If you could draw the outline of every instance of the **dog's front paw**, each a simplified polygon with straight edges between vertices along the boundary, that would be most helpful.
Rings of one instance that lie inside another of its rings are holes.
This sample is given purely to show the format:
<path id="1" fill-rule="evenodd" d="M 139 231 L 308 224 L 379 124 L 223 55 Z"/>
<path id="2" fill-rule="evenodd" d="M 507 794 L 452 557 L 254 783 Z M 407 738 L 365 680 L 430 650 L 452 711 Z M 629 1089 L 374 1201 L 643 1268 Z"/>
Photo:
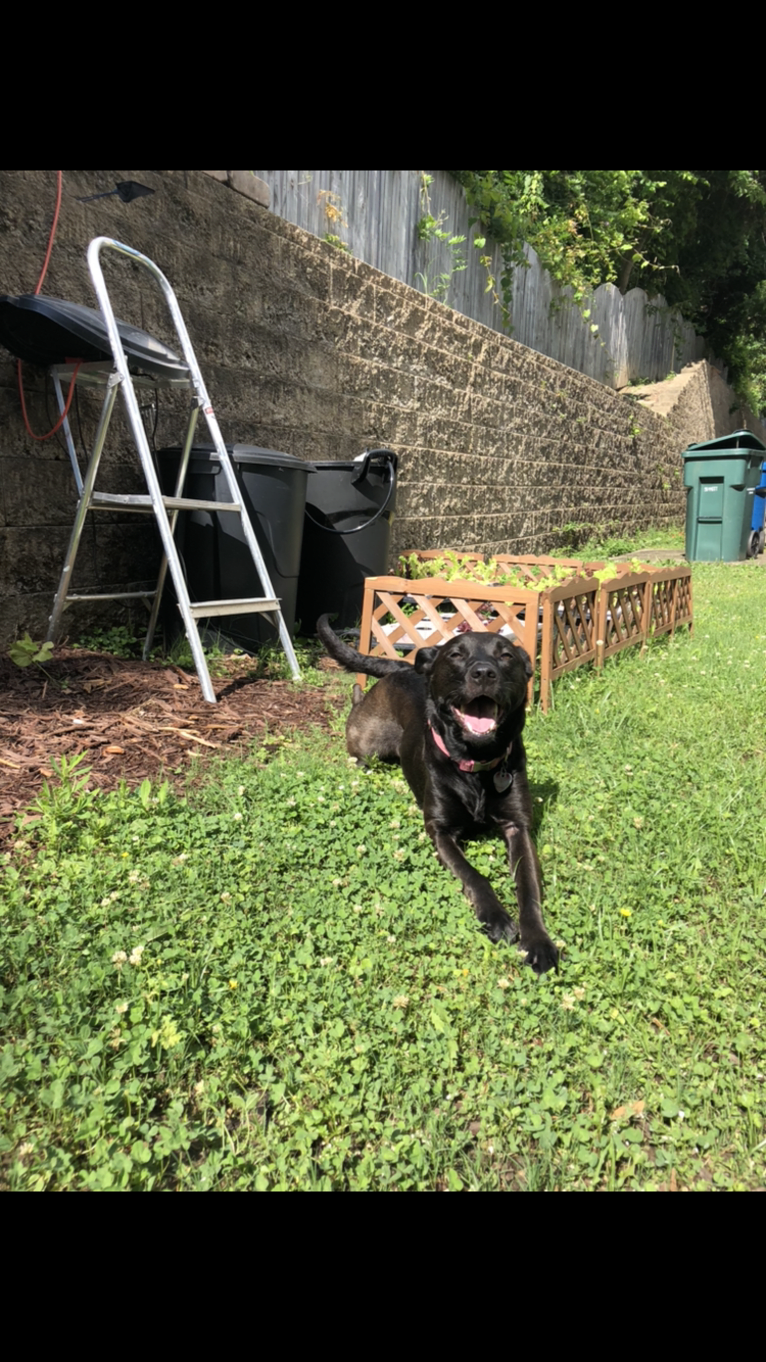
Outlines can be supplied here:
<path id="1" fill-rule="evenodd" d="M 488 906 L 477 911 L 477 915 L 484 931 L 495 944 L 504 940 L 512 944 L 518 937 L 518 927 L 500 903 L 496 905 Z"/>
<path id="2" fill-rule="evenodd" d="M 558 950 L 547 935 L 520 941 L 520 947 L 526 956 L 526 961 L 538 975 L 553 969 L 558 970 Z"/>

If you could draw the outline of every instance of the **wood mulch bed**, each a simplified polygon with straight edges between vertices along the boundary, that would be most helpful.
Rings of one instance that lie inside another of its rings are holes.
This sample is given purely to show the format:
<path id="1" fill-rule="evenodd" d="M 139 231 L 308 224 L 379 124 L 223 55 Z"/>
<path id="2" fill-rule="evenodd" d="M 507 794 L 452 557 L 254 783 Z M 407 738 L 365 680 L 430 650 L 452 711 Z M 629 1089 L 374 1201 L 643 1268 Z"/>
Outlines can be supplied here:
<path id="1" fill-rule="evenodd" d="M 22 670 L 7 657 L 0 657 L 0 842 L 14 831 L 15 816 L 36 797 L 47 777 L 53 776 L 52 760 L 86 751 L 92 786 L 109 791 L 124 779 L 132 788 L 147 777 L 173 779 L 176 769 L 187 765 L 190 757 L 225 751 L 245 752 L 254 739 L 317 725 L 325 728 L 347 701 L 335 688 L 294 687 L 289 681 L 252 678 L 252 658 L 226 658 L 226 675 L 213 681 L 218 702 L 214 707 L 202 699 L 197 677 L 176 666 L 165 666 L 79 649 L 58 648 L 43 673 L 35 664 Z"/>

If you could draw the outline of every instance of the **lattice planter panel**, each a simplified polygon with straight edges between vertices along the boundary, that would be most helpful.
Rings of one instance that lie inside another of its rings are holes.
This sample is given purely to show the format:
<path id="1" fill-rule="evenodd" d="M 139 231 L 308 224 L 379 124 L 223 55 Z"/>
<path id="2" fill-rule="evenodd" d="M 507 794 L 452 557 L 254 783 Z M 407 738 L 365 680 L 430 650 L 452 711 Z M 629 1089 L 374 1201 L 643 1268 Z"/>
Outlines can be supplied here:
<path id="1" fill-rule="evenodd" d="M 655 637 L 669 632 L 673 633 L 676 627 L 686 624 L 691 630 L 693 626 L 692 581 L 691 567 L 684 566 L 676 568 L 657 568 L 652 575 L 651 618 L 651 635 Z"/>
<path id="2" fill-rule="evenodd" d="M 552 682 L 561 675 L 586 663 L 603 664 L 605 658 L 629 646 L 645 647 L 650 638 L 673 631 L 681 624 L 693 625 L 690 567 L 651 568 L 602 581 L 587 575 L 575 576 L 556 586 L 535 590 L 533 579 L 548 576 L 556 565 L 581 570 L 581 560 L 504 556 L 495 559 L 503 568 L 529 570 L 530 587 L 486 585 L 477 581 L 430 578 L 379 577 L 366 579 L 360 635 L 360 652 L 412 662 L 418 647 L 441 643 L 465 630 L 503 632 L 521 644 L 532 659 L 539 685 L 539 697 L 544 713 L 549 707 Z M 444 556 L 443 551 L 416 552 L 420 561 Z M 586 573 L 602 569 L 599 563 L 587 563 Z M 459 555 L 463 558 L 482 563 L 480 555 Z M 530 704 L 534 693 L 534 677 L 529 692 Z M 361 675 L 357 679 L 363 687 L 367 678 Z"/>
<path id="3" fill-rule="evenodd" d="M 540 674 L 540 695 L 543 711 L 547 712 L 550 701 L 550 686 L 557 677 L 584 664 L 597 661 L 598 621 L 600 594 L 600 583 L 594 578 L 578 577 L 557 587 L 550 588 L 540 594 L 542 599 L 542 632 L 539 662 Z"/>
<path id="4" fill-rule="evenodd" d="M 629 573 L 602 583 L 599 602 L 598 649 L 598 664 L 602 665 L 605 658 L 631 646 L 637 645 L 643 648 L 646 643 L 648 626 L 651 619 L 651 573 L 646 571 L 641 573 Z"/>
<path id="5" fill-rule="evenodd" d="M 595 626 L 599 585 L 595 579 L 575 578 L 557 587 L 542 591 L 508 586 L 495 587 L 464 580 L 420 579 L 414 582 L 394 577 L 366 578 L 360 636 L 360 651 L 364 654 L 413 661 L 417 648 L 442 642 L 467 630 L 505 633 L 524 647 L 532 660 L 540 680 L 540 696 L 544 711 L 548 708 L 550 679 L 557 673 L 596 659 Z M 530 703 L 534 693 L 534 677 L 529 690 Z M 541 656 L 548 661 L 543 671 L 540 665 Z"/>

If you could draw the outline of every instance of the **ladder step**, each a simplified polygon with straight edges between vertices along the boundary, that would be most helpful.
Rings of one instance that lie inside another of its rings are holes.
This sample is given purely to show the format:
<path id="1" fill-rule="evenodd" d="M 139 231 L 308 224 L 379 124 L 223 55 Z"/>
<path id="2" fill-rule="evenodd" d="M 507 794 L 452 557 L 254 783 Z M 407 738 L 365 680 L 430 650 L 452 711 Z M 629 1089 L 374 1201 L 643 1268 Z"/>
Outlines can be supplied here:
<path id="1" fill-rule="evenodd" d="M 147 512 L 151 513 L 153 509 L 152 498 L 147 495 L 128 495 L 94 492 L 90 498 L 89 509 L 115 508 L 128 511 Z M 228 503 L 190 498 L 163 496 L 162 503 L 168 510 L 204 510 L 213 513 L 227 512 L 240 513 L 242 508 L 240 503 Z"/>
<path id="2" fill-rule="evenodd" d="M 94 602 L 116 600 L 143 599 L 153 599 L 156 594 L 156 587 L 154 590 L 100 594 L 67 594 L 64 604 L 83 602 Z"/>
<path id="3" fill-rule="evenodd" d="M 279 610 L 279 599 L 273 598 L 243 598 L 237 599 L 190 603 L 190 613 L 195 619 L 204 617 L 266 612 Z"/>

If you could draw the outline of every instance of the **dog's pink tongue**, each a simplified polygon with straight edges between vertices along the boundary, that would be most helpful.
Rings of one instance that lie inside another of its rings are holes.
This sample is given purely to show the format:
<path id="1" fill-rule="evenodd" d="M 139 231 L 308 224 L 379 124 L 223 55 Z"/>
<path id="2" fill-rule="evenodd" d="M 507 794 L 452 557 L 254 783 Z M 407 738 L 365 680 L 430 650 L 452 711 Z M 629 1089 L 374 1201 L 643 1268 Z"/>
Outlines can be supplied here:
<path id="1" fill-rule="evenodd" d="M 496 726 L 496 715 L 497 709 L 495 703 L 486 699 L 480 699 L 471 702 L 461 714 L 462 721 L 469 730 L 478 734 L 484 734 Z"/>
<path id="2" fill-rule="evenodd" d="M 465 715 L 466 726 L 472 731 L 478 734 L 483 734 L 495 727 L 495 723 L 494 719 L 484 718 L 467 715 Z"/>

